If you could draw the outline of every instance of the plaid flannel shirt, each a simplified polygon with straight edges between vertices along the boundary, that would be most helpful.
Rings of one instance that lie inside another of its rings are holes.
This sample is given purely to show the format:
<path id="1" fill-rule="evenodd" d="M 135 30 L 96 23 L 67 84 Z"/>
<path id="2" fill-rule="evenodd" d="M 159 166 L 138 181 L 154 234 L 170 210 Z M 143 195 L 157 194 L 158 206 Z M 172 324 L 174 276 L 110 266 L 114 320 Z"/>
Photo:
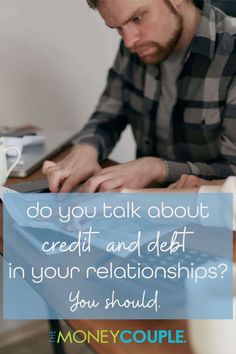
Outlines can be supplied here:
<path id="1" fill-rule="evenodd" d="M 157 148 L 156 125 L 161 80 L 159 65 L 146 65 L 140 61 L 138 57 L 125 48 L 122 41 L 113 66 L 108 73 L 107 84 L 93 115 L 78 136 L 77 143 L 87 143 L 95 146 L 98 151 L 101 160 L 107 157 L 120 137 L 127 124 L 131 125 L 133 133 L 137 146 L 137 157 L 148 156 L 161 157 L 167 166 L 167 177 L 166 182 L 172 182 L 179 178 L 182 173 L 191 174 L 207 179 L 222 178 L 236 174 L 236 18 L 229 17 L 219 10 L 215 8 L 206 0 L 203 5 L 201 21 L 198 30 L 189 46 L 182 70 L 177 81 L 178 98 L 173 108 L 171 120 L 173 135 L 171 139 L 172 149 L 172 157 L 168 156 L 168 150 L 165 156 L 160 156 Z"/>

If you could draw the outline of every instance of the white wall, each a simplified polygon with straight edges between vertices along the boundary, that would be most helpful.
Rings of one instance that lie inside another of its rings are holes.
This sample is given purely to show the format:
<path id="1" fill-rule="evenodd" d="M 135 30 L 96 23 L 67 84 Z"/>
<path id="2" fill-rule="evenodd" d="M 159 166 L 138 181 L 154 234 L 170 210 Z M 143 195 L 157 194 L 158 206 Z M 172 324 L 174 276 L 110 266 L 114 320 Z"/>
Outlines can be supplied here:
<path id="1" fill-rule="evenodd" d="M 117 33 L 105 27 L 103 21 L 96 11 L 89 9 L 85 0 L 69 1 L 71 0 L 57 1 L 31 0 L 25 1 L 9 0 L 0 2 L 0 125 L 12 125 L 30 122 L 49 128 L 56 126 L 60 128 L 70 128 L 79 130 L 93 110 L 100 94 L 104 87 L 107 70 L 113 61 L 119 40 Z M 120 162 L 132 158 L 133 153 L 127 155 L 127 144 L 132 152 L 134 148 L 130 135 L 124 137 L 125 146 L 121 145 L 114 155 Z"/>
<path id="2" fill-rule="evenodd" d="M 71 1 L 19 0 L 0 1 L 0 125 L 13 125 L 27 123 L 33 123 L 46 128 L 71 128 L 79 131 L 91 113 L 104 86 L 106 73 L 113 60 L 119 42 L 118 35 L 105 27 L 97 12 L 89 9 L 84 0 Z M 134 145 L 129 132 L 125 132 L 122 141 L 111 156 L 119 161 L 125 161 L 133 158 Z M 16 323 L 0 321 L 0 330 L 15 327 Z"/>

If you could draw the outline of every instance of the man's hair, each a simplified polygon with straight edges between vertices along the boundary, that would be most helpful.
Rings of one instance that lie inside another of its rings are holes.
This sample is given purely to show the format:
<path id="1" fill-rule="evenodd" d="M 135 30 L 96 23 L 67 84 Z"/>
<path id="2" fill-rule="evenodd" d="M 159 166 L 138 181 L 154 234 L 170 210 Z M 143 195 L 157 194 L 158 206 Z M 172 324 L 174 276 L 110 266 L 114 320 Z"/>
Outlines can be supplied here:
<path id="1" fill-rule="evenodd" d="M 90 8 L 91 7 L 92 9 L 96 9 L 98 5 L 99 0 L 86 0 Z"/>
<path id="2" fill-rule="evenodd" d="M 86 0 L 90 8 L 95 9 L 98 7 L 98 4 L 100 0 Z M 200 4 L 199 3 L 203 2 L 205 0 L 186 0 L 189 1 L 193 2 L 196 6 Z"/>

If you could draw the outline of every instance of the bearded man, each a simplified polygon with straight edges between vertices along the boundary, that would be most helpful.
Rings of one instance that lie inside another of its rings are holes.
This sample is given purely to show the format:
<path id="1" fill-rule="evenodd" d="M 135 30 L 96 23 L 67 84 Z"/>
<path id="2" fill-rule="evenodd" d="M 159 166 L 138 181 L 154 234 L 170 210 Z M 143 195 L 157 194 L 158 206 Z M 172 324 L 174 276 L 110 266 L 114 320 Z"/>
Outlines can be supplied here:
<path id="1" fill-rule="evenodd" d="M 77 144 L 68 156 L 59 162 L 45 161 L 42 171 L 47 175 L 51 192 L 69 192 L 79 183 L 85 181 L 82 192 L 108 191 L 123 188 L 142 188 L 154 183 L 161 184 L 169 184 L 175 182 L 182 174 L 193 175 L 207 179 L 222 179 L 236 174 L 236 21 L 211 5 L 209 1 L 177 0 L 87 0 L 89 6 L 97 10 L 108 28 L 117 30 L 122 39 L 113 67 L 109 71 L 106 87 L 92 116 L 78 136 Z M 100 162 L 108 157 L 123 131 L 130 123 L 137 146 L 137 158 L 132 161 L 112 167 L 101 169 Z"/>

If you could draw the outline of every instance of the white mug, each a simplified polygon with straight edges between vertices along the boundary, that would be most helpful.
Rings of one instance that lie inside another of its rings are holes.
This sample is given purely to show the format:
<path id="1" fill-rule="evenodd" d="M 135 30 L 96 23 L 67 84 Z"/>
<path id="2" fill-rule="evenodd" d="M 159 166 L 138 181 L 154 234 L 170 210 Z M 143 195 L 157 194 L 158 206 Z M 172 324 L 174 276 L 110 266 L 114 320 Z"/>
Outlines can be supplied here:
<path id="1" fill-rule="evenodd" d="M 233 271 L 234 286 L 233 291 L 233 319 L 229 320 L 191 320 L 188 322 L 188 326 L 190 341 L 194 354 L 235 354 L 236 352 L 236 264 L 234 264 Z M 207 302 L 207 298 L 202 300 Z"/>
<path id="2" fill-rule="evenodd" d="M 0 142 L 0 185 L 4 185 L 9 175 L 13 169 L 18 163 L 20 161 L 21 155 L 21 149 L 17 146 L 14 145 L 8 146 L 5 147 L 1 141 Z M 17 154 L 16 159 L 12 165 L 8 169 L 7 163 L 7 159 L 6 155 L 8 150 L 13 150 L 13 149 L 17 151 Z"/>

